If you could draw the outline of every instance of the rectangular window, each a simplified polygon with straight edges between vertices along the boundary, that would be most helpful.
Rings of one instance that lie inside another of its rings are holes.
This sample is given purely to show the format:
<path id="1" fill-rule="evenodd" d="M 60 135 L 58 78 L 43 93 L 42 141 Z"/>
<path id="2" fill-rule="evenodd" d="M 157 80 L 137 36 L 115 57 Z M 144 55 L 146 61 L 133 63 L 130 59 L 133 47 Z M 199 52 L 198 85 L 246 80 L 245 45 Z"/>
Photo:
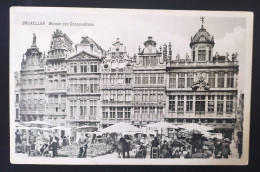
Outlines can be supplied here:
<path id="1" fill-rule="evenodd" d="M 90 64 L 91 70 L 91 72 L 97 72 L 97 65 L 92 64 L 91 66 Z"/>
<path id="2" fill-rule="evenodd" d="M 176 88 L 176 73 L 170 73 L 169 76 L 169 88 Z"/>
<path id="3" fill-rule="evenodd" d="M 70 100 L 70 115 L 72 116 L 76 116 L 77 114 L 77 100 Z"/>
<path id="4" fill-rule="evenodd" d="M 227 75 L 227 87 L 230 88 L 234 87 L 234 72 L 228 72 Z"/>
<path id="5" fill-rule="evenodd" d="M 151 57 L 151 66 L 156 66 L 158 63 L 157 57 L 156 56 L 152 56 L 154 57 Z"/>
<path id="6" fill-rule="evenodd" d="M 185 73 L 179 73 L 178 76 L 178 88 L 184 88 L 185 86 Z"/>
<path id="7" fill-rule="evenodd" d="M 131 90 L 126 90 L 125 93 L 125 101 L 131 101 L 132 99 L 131 94 Z"/>
<path id="8" fill-rule="evenodd" d="M 159 73 L 158 76 L 158 84 L 164 84 L 164 74 L 163 73 Z"/>
<path id="9" fill-rule="evenodd" d="M 205 114 L 205 95 L 196 95 L 195 109 L 195 113 L 200 115 Z"/>
<path id="10" fill-rule="evenodd" d="M 80 72 L 82 73 L 86 73 L 87 71 L 87 64 L 85 63 L 80 63 Z"/>
<path id="11" fill-rule="evenodd" d="M 115 118 L 115 111 L 116 111 L 115 107 L 110 107 L 110 118 L 113 119 Z"/>
<path id="12" fill-rule="evenodd" d="M 156 74 L 150 74 L 150 84 L 156 84 Z"/>
<path id="13" fill-rule="evenodd" d="M 184 110 L 184 95 L 178 95 L 178 104 L 177 111 L 179 112 L 183 112 Z"/>
<path id="14" fill-rule="evenodd" d="M 150 94 L 150 101 L 154 102 L 157 101 L 155 92 L 154 94 Z"/>
<path id="15" fill-rule="evenodd" d="M 131 74 L 125 74 L 125 83 L 127 84 L 131 84 Z"/>
<path id="16" fill-rule="evenodd" d="M 140 113 L 140 107 L 135 107 L 134 110 L 135 115 L 139 115 Z"/>
<path id="17" fill-rule="evenodd" d="M 145 102 L 149 101 L 148 93 L 144 94 L 146 93 L 142 94 L 142 101 Z"/>
<path id="18" fill-rule="evenodd" d="M 97 100 L 90 100 L 90 115 L 92 116 L 96 116 L 97 114 Z"/>
<path id="19" fill-rule="evenodd" d="M 215 100 L 215 96 L 213 95 L 209 95 L 208 98 L 208 111 L 209 113 L 213 113 L 214 111 Z"/>
<path id="20" fill-rule="evenodd" d="M 169 98 L 169 109 L 170 111 L 175 112 L 176 108 L 175 110 L 175 95 L 170 95 Z"/>
<path id="21" fill-rule="evenodd" d="M 87 114 L 87 100 L 80 100 L 80 116 L 86 116 Z"/>
<path id="22" fill-rule="evenodd" d="M 186 98 L 187 99 L 186 104 L 186 111 L 188 112 L 192 112 L 193 110 L 193 96 L 191 95 L 187 95 Z"/>
<path id="23" fill-rule="evenodd" d="M 38 85 L 38 79 L 34 79 L 34 85 Z"/>
<path id="24" fill-rule="evenodd" d="M 150 64 L 149 57 L 143 57 L 143 66 L 149 66 Z"/>
<path id="25" fill-rule="evenodd" d="M 91 79 L 90 82 L 90 93 L 97 93 L 97 89 L 98 85 L 97 83 L 97 79 Z"/>
<path id="26" fill-rule="evenodd" d="M 224 95 L 218 95 L 217 98 L 217 113 L 222 114 L 223 113 L 224 99 Z"/>
<path id="27" fill-rule="evenodd" d="M 77 73 L 77 63 L 74 63 L 73 68 L 73 72 L 76 73 Z"/>
<path id="28" fill-rule="evenodd" d="M 141 94 L 136 93 L 134 98 L 136 99 L 134 100 L 138 102 L 143 100 L 142 99 Z"/>
<path id="29" fill-rule="evenodd" d="M 218 87 L 220 88 L 224 88 L 224 72 L 218 72 Z"/>
<path id="30" fill-rule="evenodd" d="M 16 109 L 16 120 L 20 119 L 19 118 L 19 109 Z"/>
<path id="31" fill-rule="evenodd" d="M 215 88 L 215 72 L 209 72 L 209 85 L 211 88 Z"/>
<path id="32" fill-rule="evenodd" d="M 125 101 L 124 98 L 123 91 L 122 90 L 118 90 L 117 99 L 117 101 Z"/>
<path id="33" fill-rule="evenodd" d="M 141 74 L 136 74 L 135 77 L 135 83 L 137 84 L 141 84 Z"/>
<path id="34" fill-rule="evenodd" d="M 20 102 L 19 101 L 19 94 L 16 94 L 16 103 Z"/>
<path id="35" fill-rule="evenodd" d="M 163 107 L 157 107 L 157 113 L 159 117 L 159 119 L 162 119 L 163 117 Z"/>
<path id="36" fill-rule="evenodd" d="M 193 73 L 187 73 L 187 87 L 191 87 L 193 85 L 194 77 Z"/>
<path id="37" fill-rule="evenodd" d="M 142 79 L 143 83 L 141 84 L 148 84 L 148 74 L 143 74 L 143 78 Z"/>
<path id="38" fill-rule="evenodd" d="M 106 119 L 107 117 L 108 119 L 108 108 L 106 107 L 102 107 L 102 118 Z"/>
<path id="39" fill-rule="evenodd" d="M 130 119 L 131 109 L 131 107 L 125 107 L 125 117 L 126 119 Z"/>
<path id="40" fill-rule="evenodd" d="M 124 82 L 123 78 L 123 74 L 118 74 L 118 82 L 119 84 L 123 84 Z"/>
<path id="41" fill-rule="evenodd" d="M 123 107 L 117 107 L 117 118 L 120 118 L 118 119 L 123 118 Z"/>
<path id="42" fill-rule="evenodd" d="M 142 107 L 142 112 L 143 114 L 147 114 L 148 112 L 148 107 Z"/>
<path id="43" fill-rule="evenodd" d="M 206 59 L 206 50 L 198 50 L 198 61 L 205 61 Z"/>
<path id="44" fill-rule="evenodd" d="M 226 98 L 226 113 L 232 113 L 233 111 L 233 95 L 227 95 Z"/>

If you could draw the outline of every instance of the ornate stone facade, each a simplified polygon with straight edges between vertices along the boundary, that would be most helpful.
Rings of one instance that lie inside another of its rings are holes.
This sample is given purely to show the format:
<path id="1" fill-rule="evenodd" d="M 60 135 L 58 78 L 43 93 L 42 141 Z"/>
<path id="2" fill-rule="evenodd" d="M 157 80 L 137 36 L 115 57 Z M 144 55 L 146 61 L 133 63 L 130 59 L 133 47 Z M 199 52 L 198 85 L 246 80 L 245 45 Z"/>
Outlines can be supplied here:
<path id="1" fill-rule="evenodd" d="M 190 43 L 191 55 L 186 54 L 182 59 L 179 54 L 173 59 L 171 43 L 158 47 L 156 42 L 151 36 L 146 40 L 142 49 L 139 45 L 138 55 L 129 56 L 123 44 L 118 39 L 107 52 L 90 37 L 83 37 L 80 43 L 75 45 L 75 51 L 68 36 L 57 29 L 52 36 L 50 48 L 47 55 L 41 53 L 36 45 L 36 36 L 33 37 L 33 43 L 26 53 L 26 59 L 22 59 L 20 97 L 20 117 L 21 121 L 41 119 L 59 125 L 79 126 L 85 124 L 105 127 L 117 122 L 128 122 L 138 126 L 153 122 L 164 121 L 172 122 L 177 124 L 193 122 L 200 122 L 214 127 L 231 137 L 236 121 L 237 87 L 238 70 L 237 53 L 233 53 L 230 58 L 228 53 L 223 56 L 216 53 L 213 57 L 214 37 L 208 33 L 202 24 L 198 32 L 192 37 Z"/>

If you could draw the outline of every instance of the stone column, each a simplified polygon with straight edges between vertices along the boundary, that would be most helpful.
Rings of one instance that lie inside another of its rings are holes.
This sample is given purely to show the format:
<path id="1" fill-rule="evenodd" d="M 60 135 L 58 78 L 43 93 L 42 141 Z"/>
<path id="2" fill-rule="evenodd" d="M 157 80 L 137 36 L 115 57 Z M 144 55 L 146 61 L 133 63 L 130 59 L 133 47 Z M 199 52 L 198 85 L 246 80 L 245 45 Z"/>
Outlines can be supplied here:
<path id="1" fill-rule="evenodd" d="M 218 72 L 215 72 L 215 88 L 218 88 Z"/>

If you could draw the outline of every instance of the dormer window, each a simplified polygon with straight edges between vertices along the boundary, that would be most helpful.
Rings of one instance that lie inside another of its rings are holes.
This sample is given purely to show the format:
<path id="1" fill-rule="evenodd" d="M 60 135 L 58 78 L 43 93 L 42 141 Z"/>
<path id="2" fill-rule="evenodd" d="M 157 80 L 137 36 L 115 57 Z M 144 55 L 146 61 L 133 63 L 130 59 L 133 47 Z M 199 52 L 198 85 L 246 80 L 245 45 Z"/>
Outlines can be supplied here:
<path id="1" fill-rule="evenodd" d="M 199 50 L 198 51 L 198 61 L 205 61 L 206 59 L 206 50 L 205 49 L 201 49 Z"/>

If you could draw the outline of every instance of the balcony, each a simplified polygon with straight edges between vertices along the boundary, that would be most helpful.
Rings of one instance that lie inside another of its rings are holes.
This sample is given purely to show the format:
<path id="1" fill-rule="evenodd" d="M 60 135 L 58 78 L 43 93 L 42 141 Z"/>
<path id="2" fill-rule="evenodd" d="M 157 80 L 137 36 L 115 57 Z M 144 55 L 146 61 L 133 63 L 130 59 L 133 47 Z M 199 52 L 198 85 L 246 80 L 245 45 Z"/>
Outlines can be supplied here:
<path id="1" fill-rule="evenodd" d="M 212 67 L 224 67 L 222 66 L 229 67 L 238 67 L 238 61 L 232 61 L 216 62 L 198 62 L 182 61 L 178 61 L 175 60 L 171 61 L 171 62 L 167 64 L 167 67 L 184 68 L 197 67 L 207 67 L 205 68 Z"/>
<path id="2" fill-rule="evenodd" d="M 130 101 L 107 101 L 103 100 L 102 103 L 102 105 L 117 105 L 121 106 L 120 105 L 125 106 L 128 105 L 126 106 L 131 106 L 132 104 L 132 102 Z"/>
<path id="3" fill-rule="evenodd" d="M 26 114 L 30 115 L 31 114 L 43 114 L 46 112 L 43 110 L 20 110 L 20 114 L 26 115 Z"/>
<path id="4" fill-rule="evenodd" d="M 67 120 L 74 121 L 93 121 L 100 120 L 100 117 L 96 116 L 67 116 Z"/>

